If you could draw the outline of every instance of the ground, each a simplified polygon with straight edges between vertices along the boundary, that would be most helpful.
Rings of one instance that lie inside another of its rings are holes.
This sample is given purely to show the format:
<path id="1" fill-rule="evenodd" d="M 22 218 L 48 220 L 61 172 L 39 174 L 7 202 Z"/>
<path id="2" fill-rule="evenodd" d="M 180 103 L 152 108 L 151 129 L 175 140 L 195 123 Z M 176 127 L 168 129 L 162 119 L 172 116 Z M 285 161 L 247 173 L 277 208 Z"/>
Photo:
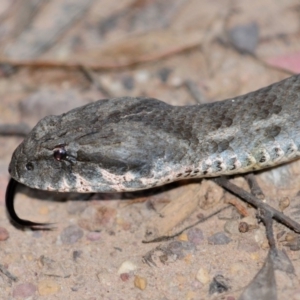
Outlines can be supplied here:
<path id="1" fill-rule="evenodd" d="M 152 96 L 174 105 L 194 105 L 196 99 L 207 102 L 228 98 L 249 92 L 288 77 L 300 71 L 300 6 L 297 0 L 280 1 L 238 0 L 128 0 L 124 1 L 110 0 L 19 1 L 2 0 L 0 10 L 0 124 L 19 124 L 24 129 L 33 127 L 44 115 L 60 114 L 80 105 L 103 98 L 123 96 Z M 9 177 L 7 169 L 12 153 L 23 138 L 12 135 L 2 135 L 0 140 L 0 299 L 7 299 L 191 299 L 245 299 L 245 292 L 259 271 L 263 269 L 259 282 L 265 288 L 277 292 L 278 299 L 300 299 L 299 271 L 300 267 L 300 244 L 298 236 L 282 225 L 275 222 L 274 227 L 277 247 L 283 254 L 284 267 L 273 266 L 268 259 L 269 248 L 264 225 L 256 220 L 256 211 L 210 181 L 182 182 L 158 189 L 136 193 L 94 195 L 89 201 L 85 200 L 89 195 L 45 193 L 21 187 L 14 203 L 19 216 L 30 220 L 56 223 L 53 231 L 20 230 L 10 223 L 5 210 L 5 192 Z M 265 201 L 300 223 L 299 210 L 300 206 L 299 187 L 300 161 L 257 174 L 257 179 L 266 196 Z M 158 237 L 178 234 L 175 238 L 154 243 L 143 243 Z M 241 176 L 233 179 L 236 184 L 248 190 L 247 182 Z M 259 299 L 271 299 L 259 292 Z"/>

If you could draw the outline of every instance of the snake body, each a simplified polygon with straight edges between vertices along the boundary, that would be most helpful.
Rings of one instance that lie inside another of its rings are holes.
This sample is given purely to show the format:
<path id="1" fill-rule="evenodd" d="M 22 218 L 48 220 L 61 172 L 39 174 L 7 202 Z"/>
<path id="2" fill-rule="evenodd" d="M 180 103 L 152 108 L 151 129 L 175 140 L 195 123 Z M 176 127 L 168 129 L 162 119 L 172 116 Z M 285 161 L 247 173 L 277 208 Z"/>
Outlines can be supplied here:
<path id="1" fill-rule="evenodd" d="M 244 95 L 213 103 L 189 106 L 173 106 L 152 98 L 135 98 L 125 97 L 106 100 L 100 100 L 72 110 L 59 116 L 49 116 L 42 119 L 14 152 L 9 168 L 12 178 L 28 186 L 39 189 L 66 192 L 70 191 L 81 192 L 118 192 L 145 189 L 181 179 L 211 177 L 236 174 L 263 169 L 293 160 L 300 156 L 300 75 L 296 75 L 272 85 Z"/>

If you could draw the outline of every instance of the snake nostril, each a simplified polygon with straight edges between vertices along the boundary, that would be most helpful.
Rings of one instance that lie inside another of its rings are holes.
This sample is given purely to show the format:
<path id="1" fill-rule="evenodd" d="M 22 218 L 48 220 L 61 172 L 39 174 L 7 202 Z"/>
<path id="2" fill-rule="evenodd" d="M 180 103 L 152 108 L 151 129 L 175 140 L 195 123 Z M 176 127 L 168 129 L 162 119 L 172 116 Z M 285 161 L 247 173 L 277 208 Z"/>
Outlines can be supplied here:
<path id="1" fill-rule="evenodd" d="M 30 162 L 28 162 L 25 166 L 26 170 L 28 171 L 32 171 L 34 169 L 34 165 Z"/>

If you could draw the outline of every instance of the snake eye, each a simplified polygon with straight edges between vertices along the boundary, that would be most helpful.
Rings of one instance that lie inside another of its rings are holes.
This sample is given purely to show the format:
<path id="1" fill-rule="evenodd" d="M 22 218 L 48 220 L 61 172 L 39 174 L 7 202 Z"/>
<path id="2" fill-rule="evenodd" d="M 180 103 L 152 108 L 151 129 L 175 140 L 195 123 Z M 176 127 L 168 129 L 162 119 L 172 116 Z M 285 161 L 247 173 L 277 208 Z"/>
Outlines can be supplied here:
<path id="1" fill-rule="evenodd" d="M 53 155 L 55 159 L 55 160 L 60 161 L 66 159 L 67 155 L 67 151 L 63 148 L 57 148 L 53 150 Z"/>
<path id="2" fill-rule="evenodd" d="M 25 166 L 26 170 L 31 171 L 35 168 L 34 167 L 32 163 L 30 162 L 28 162 Z"/>

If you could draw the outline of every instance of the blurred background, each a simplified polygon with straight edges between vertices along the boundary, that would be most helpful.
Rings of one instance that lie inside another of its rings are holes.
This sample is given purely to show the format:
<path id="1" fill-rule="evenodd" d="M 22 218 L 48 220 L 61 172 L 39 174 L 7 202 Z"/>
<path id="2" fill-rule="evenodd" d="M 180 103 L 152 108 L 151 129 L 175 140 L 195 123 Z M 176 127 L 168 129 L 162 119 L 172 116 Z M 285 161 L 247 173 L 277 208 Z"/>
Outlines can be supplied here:
<path id="1" fill-rule="evenodd" d="M 300 72 L 300 0 L 68 0 L 0 0 L 0 125 L 14 124 L 28 132 L 44 115 L 63 113 L 73 108 L 99 99 L 126 96 L 145 96 L 157 98 L 173 105 L 188 105 L 224 99 L 252 91 Z M 108 201 L 100 208 L 97 202 L 68 204 L 42 201 L 18 194 L 17 211 L 27 219 L 50 222 L 60 222 L 57 231 L 37 233 L 17 231 L 9 222 L 5 213 L 4 200 L 5 191 L 9 176 L 7 170 L 12 153 L 23 138 L 12 135 L 0 137 L 0 224 L 7 232 L 6 238 L 1 239 L 0 261 L 21 280 L 17 284 L 0 275 L 0 298 L 5 299 L 44 296 L 55 299 L 204 299 L 208 294 L 207 282 L 219 271 L 231 279 L 232 295 L 225 299 L 235 299 L 242 289 L 254 276 L 264 261 L 266 249 L 259 244 L 254 251 L 236 252 L 235 244 L 216 249 L 204 248 L 194 256 L 187 256 L 196 251 L 196 246 L 179 262 L 171 267 L 151 268 L 140 263 L 142 256 L 154 246 L 141 244 L 144 232 L 144 222 L 153 212 L 150 203 L 146 208 L 140 204 L 120 210 L 118 202 Z M 126 268 L 128 275 L 121 277 L 119 267 L 129 257 L 135 263 Z M 223 223 L 211 223 L 203 235 L 218 228 L 222 229 Z M 176 193 L 160 196 L 161 203 L 168 199 L 177 197 Z M 200 265 L 204 268 L 201 279 L 195 279 Z M 78 224 L 75 231 L 69 232 L 68 225 Z M 291 291 L 297 290 L 297 285 L 287 283 Z M 132 276 L 137 268 L 143 277 Z M 215 255 L 201 260 L 205 253 Z M 250 239 L 247 245 L 255 245 L 256 241 Z M 229 260 L 223 261 L 225 252 Z M 81 219 L 90 221 L 87 226 Z M 235 263 L 235 269 L 231 269 L 231 263 Z M 270 183 L 270 193 L 274 185 Z M 77 236 L 73 244 L 72 236 Z M 273 195 L 279 192 L 274 188 Z M 294 259 L 298 257 L 293 251 Z"/>

